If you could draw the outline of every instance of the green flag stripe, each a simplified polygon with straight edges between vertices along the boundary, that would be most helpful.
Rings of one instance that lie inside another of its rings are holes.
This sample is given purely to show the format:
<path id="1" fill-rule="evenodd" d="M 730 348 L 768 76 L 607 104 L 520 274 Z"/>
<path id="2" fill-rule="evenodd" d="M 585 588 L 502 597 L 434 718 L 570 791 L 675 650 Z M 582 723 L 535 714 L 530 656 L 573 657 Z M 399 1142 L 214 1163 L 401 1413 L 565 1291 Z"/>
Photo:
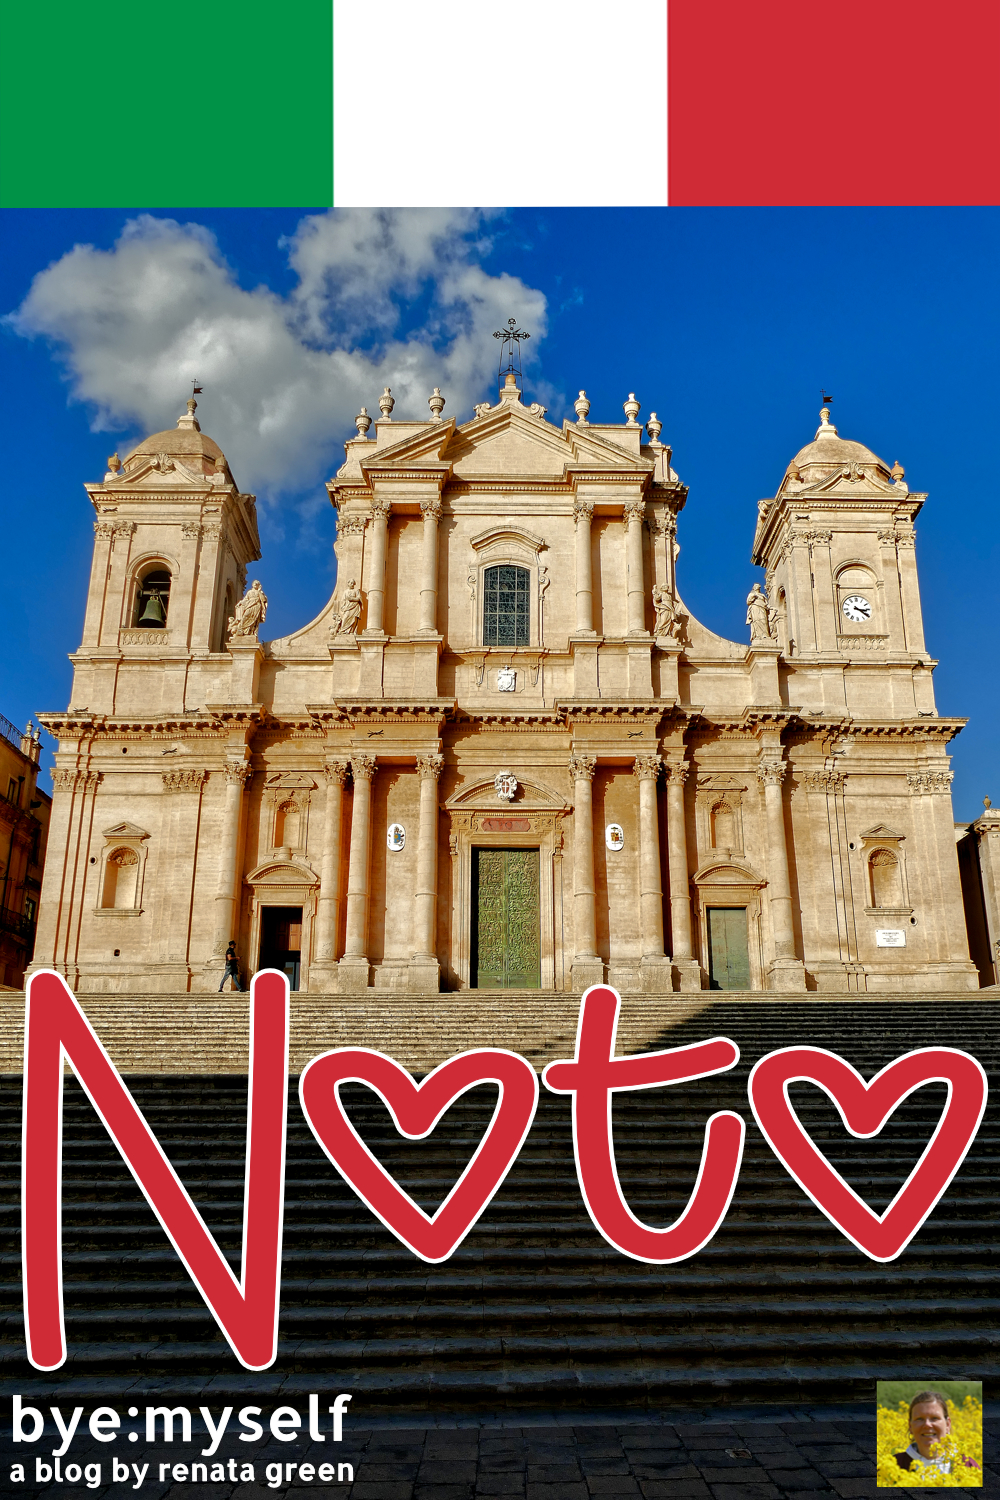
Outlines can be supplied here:
<path id="1" fill-rule="evenodd" d="M 296 0 L 285 8 L 253 0 L 207 0 L 187 5 L 154 0 L 98 0 L 90 5 L 51 0 L 44 4 L 7 4 L 0 19 L 0 206 L 329 206 L 333 200 L 332 0 Z"/>

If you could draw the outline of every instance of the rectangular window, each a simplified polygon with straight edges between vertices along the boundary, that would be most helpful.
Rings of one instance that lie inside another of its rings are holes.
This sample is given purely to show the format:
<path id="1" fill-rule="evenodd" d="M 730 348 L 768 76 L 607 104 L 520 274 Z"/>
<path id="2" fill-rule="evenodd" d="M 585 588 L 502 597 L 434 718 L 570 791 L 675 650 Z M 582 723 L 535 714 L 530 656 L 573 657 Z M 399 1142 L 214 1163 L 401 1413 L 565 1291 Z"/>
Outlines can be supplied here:
<path id="1" fill-rule="evenodd" d="M 484 577 L 483 644 L 489 646 L 526 646 L 530 644 L 530 570 L 512 565 L 499 565 L 486 569 Z"/>
<path id="2" fill-rule="evenodd" d="M 19 799 L 18 794 L 18 783 L 14 778 L 10 778 L 8 784 L 7 795 L 6 800 L 12 804 L 17 805 Z"/>

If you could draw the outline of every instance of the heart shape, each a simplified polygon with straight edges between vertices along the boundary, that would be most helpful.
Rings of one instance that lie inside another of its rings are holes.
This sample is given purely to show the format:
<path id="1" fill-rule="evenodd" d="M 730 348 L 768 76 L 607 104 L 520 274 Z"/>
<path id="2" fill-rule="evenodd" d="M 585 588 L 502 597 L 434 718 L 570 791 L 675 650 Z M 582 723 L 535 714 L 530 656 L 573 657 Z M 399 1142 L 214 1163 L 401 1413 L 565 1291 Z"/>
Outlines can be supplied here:
<path id="1" fill-rule="evenodd" d="M 751 1106 L 765 1139 L 793 1178 L 836 1227 L 871 1259 L 887 1263 L 901 1254 L 943 1195 L 969 1150 L 985 1111 L 988 1088 L 984 1070 L 975 1058 L 959 1049 L 937 1048 L 917 1049 L 889 1063 L 868 1084 L 846 1060 L 825 1049 L 804 1046 L 779 1049 L 761 1059 L 753 1068 L 748 1083 Z M 821 1087 L 837 1106 L 847 1130 L 858 1139 L 879 1134 L 891 1114 L 912 1092 L 930 1082 L 945 1082 L 949 1092 L 940 1120 L 919 1160 L 882 1216 L 874 1213 L 819 1151 L 797 1117 L 788 1096 L 788 1084 L 802 1079 Z"/>
<path id="2" fill-rule="evenodd" d="M 540 1090 L 535 1069 L 520 1055 L 501 1049 L 472 1049 L 439 1065 L 419 1084 L 392 1058 L 370 1049 L 343 1048 L 324 1053 L 310 1062 L 300 1079 L 300 1101 L 306 1118 L 323 1151 L 370 1210 L 419 1258 L 433 1264 L 447 1259 L 457 1249 L 499 1189 L 516 1158 L 532 1124 Z M 464 1093 L 479 1084 L 491 1081 L 499 1086 L 499 1098 L 489 1125 L 465 1170 L 436 1212 L 429 1217 L 383 1168 L 349 1121 L 340 1099 L 339 1086 L 348 1081 L 364 1083 L 382 1098 L 401 1134 L 414 1141 L 431 1133 L 446 1110 Z"/>

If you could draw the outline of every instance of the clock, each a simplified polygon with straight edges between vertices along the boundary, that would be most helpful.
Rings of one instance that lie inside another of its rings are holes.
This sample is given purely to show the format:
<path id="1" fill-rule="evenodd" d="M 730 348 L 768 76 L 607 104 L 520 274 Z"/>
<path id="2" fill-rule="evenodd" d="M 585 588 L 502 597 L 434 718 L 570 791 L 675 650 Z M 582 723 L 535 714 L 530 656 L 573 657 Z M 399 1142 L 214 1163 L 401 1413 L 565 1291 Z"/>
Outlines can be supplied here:
<path id="1" fill-rule="evenodd" d="M 854 623 L 869 623 L 872 618 L 872 606 L 868 599 L 860 595 L 852 594 L 843 600 L 842 607 L 844 617 Z"/>

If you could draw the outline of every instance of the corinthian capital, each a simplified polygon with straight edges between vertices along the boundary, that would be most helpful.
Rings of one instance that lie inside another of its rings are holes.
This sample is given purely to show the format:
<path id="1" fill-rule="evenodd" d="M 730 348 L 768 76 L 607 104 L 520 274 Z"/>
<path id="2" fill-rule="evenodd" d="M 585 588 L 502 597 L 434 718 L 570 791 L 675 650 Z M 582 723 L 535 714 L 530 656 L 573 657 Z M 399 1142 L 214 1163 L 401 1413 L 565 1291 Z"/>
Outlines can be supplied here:
<path id="1" fill-rule="evenodd" d="M 438 780 L 445 764 L 443 754 L 435 753 L 417 757 L 417 767 L 420 778 Z"/>
<path id="2" fill-rule="evenodd" d="M 434 496 L 420 500 L 420 507 L 422 514 L 425 518 L 430 517 L 437 519 L 441 516 L 442 502 L 440 496 Z"/>
<path id="3" fill-rule="evenodd" d="M 662 762 L 658 755 L 641 755 L 635 757 L 634 770 L 634 775 L 637 781 L 651 780 L 655 782 L 658 778 Z"/>
<path id="4" fill-rule="evenodd" d="M 583 754 L 576 754 L 570 757 L 569 765 L 570 773 L 574 780 L 583 780 L 592 781 L 596 770 L 597 761 L 595 756 Z"/>
<path id="5" fill-rule="evenodd" d="M 584 521 L 589 525 L 592 520 L 594 511 L 594 504 L 593 500 L 588 499 L 576 496 L 573 503 L 574 515 L 576 521 Z"/>
<path id="6" fill-rule="evenodd" d="M 383 499 L 374 499 L 371 504 L 370 511 L 373 521 L 382 518 L 388 519 L 391 509 L 390 501 Z"/>
<path id="7" fill-rule="evenodd" d="M 362 780 L 370 781 L 374 778 L 377 768 L 377 756 L 360 752 L 353 752 L 350 761 L 352 775 L 355 782 Z"/>
<path id="8" fill-rule="evenodd" d="M 231 785 L 238 784 L 242 789 L 251 773 L 251 767 L 249 763 L 245 762 L 226 761 L 223 768 L 227 783 Z"/>
<path id="9" fill-rule="evenodd" d="M 780 786 L 784 779 L 787 768 L 785 763 L 778 761 L 763 761 L 758 764 L 756 772 L 758 780 L 762 786 L 774 785 Z"/>
<path id="10" fill-rule="evenodd" d="M 641 499 L 627 501 L 623 508 L 623 516 L 626 529 L 634 524 L 641 526 L 645 515 L 645 502 Z"/>
<path id="11" fill-rule="evenodd" d="M 685 784 L 689 771 L 689 764 L 683 760 L 679 762 L 668 762 L 665 766 L 666 781 L 683 786 Z"/>
<path id="12" fill-rule="evenodd" d="M 347 761 L 336 760 L 325 763 L 323 773 L 328 784 L 338 784 L 342 787 L 346 781 L 349 769 Z"/>

